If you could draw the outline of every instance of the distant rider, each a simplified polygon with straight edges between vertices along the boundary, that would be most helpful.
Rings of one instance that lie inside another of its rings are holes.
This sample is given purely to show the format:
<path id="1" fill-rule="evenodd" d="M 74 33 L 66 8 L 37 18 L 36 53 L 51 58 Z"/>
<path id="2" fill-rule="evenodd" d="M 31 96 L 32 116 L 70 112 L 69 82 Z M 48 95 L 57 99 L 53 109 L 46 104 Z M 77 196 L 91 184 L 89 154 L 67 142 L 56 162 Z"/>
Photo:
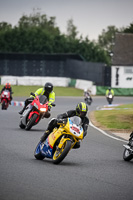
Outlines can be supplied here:
<path id="1" fill-rule="evenodd" d="M 113 88 L 112 90 L 110 86 L 106 91 L 106 98 L 108 98 L 108 95 L 111 94 L 112 94 L 113 99 L 114 97 L 114 91 Z"/>
<path id="2" fill-rule="evenodd" d="M 49 102 L 48 104 L 49 110 L 49 112 L 52 106 L 51 103 L 53 103 L 55 100 L 55 93 L 53 91 L 53 84 L 49 82 L 47 82 L 44 86 L 44 88 L 40 88 L 35 92 L 35 96 L 40 95 L 45 95 L 47 98 Z M 23 108 L 23 109 L 18 113 L 22 115 L 24 111 L 28 104 L 32 102 L 33 101 L 35 97 L 34 98 L 31 94 L 30 98 L 29 98 L 25 100 L 25 104 Z M 44 117 L 47 118 L 49 118 L 50 117 L 50 113 L 48 112 L 47 112 Z"/>
<path id="3" fill-rule="evenodd" d="M 10 83 L 6 83 L 4 87 L 2 89 L 0 93 L 1 95 L 4 90 L 8 90 L 10 93 L 10 103 L 9 101 L 10 105 L 13 98 L 12 95 L 13 92 L 12 91 L 11 84 Z"/>
<path id="4" fill-rule="evenodd" d="M 55 127 L 59 128 L 58 122 L 62 122 L 63 124 L 63 119 L 65 119 L 69 117 L 78 116 L 80 117 L 82 121 L 82 125 L 84 132 L 83 137 L 85 137 L 86 136 L 89 123 L 89 120 L 87 116 L 86 118 L 86 116 L 88 109 L 87 105 L 85 103 L 81 102 L 76 106 L 76 109 L 74 110 L 70 110 L 65 113 L 61 114 L 57 116 L 57 120 L 56 118 L 51 119 L 45 132 L 44 131 L 44 135 L 42 136 L 40 141 L 43 142 L 45 141 L 48 136 L 53 130 Z M 79 148 L 80 146 L 80 142 L 77 142 L 73 148 Z"/>
<path id="5" fill-rule="evenodd" d="M 90 105 L 92 102 L 92 98 L 90 93 L 92 92 L 88 89 L 89 90 L 85 89 L 84 92 L 85 101 L 88 99 L 90 99 Z"/>

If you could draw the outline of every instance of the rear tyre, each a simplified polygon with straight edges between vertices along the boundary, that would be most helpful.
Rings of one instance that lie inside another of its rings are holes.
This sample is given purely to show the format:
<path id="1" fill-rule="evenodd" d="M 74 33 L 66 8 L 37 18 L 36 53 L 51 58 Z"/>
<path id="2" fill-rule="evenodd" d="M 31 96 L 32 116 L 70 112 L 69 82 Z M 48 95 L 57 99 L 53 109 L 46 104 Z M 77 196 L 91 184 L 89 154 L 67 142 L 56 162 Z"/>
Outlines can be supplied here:
<path id="1" fill-rule="evenodd" d="M 34 125 L 36 120 L 38 116 L 37 114 L 33 114 L 33 115 L 29 121 L 28 121 L 26 126 L 25 129 L 26 130 L 30 130 L 33 125 Z"/>
<path id="2" fill-rule="evenodd" d="M 41 142 L 40 141 L 35 149 L 34 153 L 34 157 L 38 160 L 42 160 L 46 157 L 42 155 L 40 150 L 40 146 Z"/>
<path id="3" fill-rule="evenodd" d="M 133 154 L 131 154 L 131 152 L 127 149 L 125 147 L 123 154 L 123 158 L 125 161 L 129 161 L 133 158 Z"/>
<path id="4" fill-rule="evenodd" d="M 54 154 L 53 157 L 53 162 L 54 164 L 58 164 L 65 158 L 69 151 L 71 147 L 71 141 L 69 140 L 67 140 L 63 145 L 61 149 L 57 149 Z"/>
<path id="5" fill-rule="evenodd" d="M 24 126 L 20 120 L 19 128 L 20 126 L 21 129 L 25 129 L 25 124 Z"/>

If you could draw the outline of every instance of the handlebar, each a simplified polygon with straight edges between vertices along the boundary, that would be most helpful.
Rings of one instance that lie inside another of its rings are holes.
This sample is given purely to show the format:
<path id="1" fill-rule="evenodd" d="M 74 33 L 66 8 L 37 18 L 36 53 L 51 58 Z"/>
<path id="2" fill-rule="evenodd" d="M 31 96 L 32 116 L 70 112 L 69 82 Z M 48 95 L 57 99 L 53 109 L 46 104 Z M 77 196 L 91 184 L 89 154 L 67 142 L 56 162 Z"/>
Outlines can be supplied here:
<path id="1" fill-rule="evenodd" d="M 65 124 L 66 124 L 66 119 L 57 119 L 57 123 L 58 125 Z"/>
<path id="2" fill-rule="evenodd" d="M 29 94 L 35 97 L 35 94 L 32 92 Z"/>

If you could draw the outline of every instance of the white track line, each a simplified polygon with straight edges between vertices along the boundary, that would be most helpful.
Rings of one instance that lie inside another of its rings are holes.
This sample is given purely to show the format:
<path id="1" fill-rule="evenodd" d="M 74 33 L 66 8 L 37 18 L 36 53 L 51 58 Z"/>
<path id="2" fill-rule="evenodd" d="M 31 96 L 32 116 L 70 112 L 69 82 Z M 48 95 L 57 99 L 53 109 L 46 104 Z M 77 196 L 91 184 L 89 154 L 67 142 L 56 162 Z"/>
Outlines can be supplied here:
<path id="1" fill-rule="evenodd" d="M 125 140 L 112 136 L 108 134 L 102 130 L 94 126 L 91 122 L 91 120 L 89 124 L 89 125 L 101 132 L 102 134 L 106 135 L 106 136 L 116 140 L 122 141 L 123 142 L 127 142 L 127 140 Z"/>

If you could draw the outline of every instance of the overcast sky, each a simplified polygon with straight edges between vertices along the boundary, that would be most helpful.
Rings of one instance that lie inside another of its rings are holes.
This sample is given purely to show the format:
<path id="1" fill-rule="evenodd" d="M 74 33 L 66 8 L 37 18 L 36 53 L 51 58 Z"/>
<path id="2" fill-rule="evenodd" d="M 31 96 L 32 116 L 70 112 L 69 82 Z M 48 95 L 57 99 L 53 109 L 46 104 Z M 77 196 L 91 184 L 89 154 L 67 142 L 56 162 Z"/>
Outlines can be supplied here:
<path id="1" fill-rule="evenodd" d="M 67 22 L 69 19 L 73 19 L 73 22 L 77 29 L 80 35 L 84 37 L 88 36 L 89 40 L 97 39 L 102 32 L 102 30 L 107 28 L 107 26 L 113 25 L 119 28 L 123 27 L 128 27 L 133 21 L 133 0 L 0 0 L 0 22 L 4 21 L 12 24 L 13 26 L 17 24 L 19 20 L 24 14 L 28 15 L 32 13 L 33 9 L 37 9 L 41 14 L 45 14 L 49 17 L 56 16 L 56 24 L 59 28 L 62 33 L 66 33 Z"/>

